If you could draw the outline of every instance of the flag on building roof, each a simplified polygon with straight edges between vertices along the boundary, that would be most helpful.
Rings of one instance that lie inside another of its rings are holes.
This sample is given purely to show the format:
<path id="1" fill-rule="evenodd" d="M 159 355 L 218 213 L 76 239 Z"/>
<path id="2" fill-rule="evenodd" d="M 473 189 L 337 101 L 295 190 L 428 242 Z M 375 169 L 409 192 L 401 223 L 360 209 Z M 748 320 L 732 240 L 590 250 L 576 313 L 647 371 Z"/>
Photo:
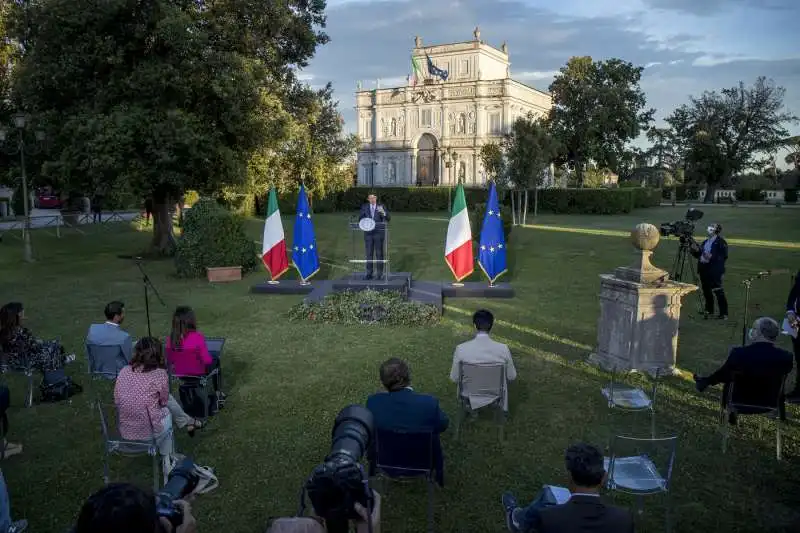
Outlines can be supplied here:
<path id="1" fill-rule="evenodd" d="M 412 54 L 411 58 L 412 70 L 412 85 L 415 86 L 422 81 L 424 77 L 422 71 L 416 58 Z"/>
<path id="2" fill-rule="evenodd" d="M 262 261 L 269 272 L 271 276 L 272 280 L 276 280 L 288 270 L 288 260 L 284 233 L 275 189 L 273 187 L 270 191 L 267 208 L 267 214 L 264 227 L 262 250 Z"/>
<path id="3" fill-rule="evenodd" d="M 438 77 L 443 81 L 447 81 L 449 75 L 447 70 L 441 69 L 435 66 L 430 56 L 426 54 L 428 69 L 430 75 Z"/>
<path id="4" fill-rule="evenodd" d="M 292 257 L 293 263 L 303 281 L 306 281 L 318 272 L 319 268 L 319 260 L 312 217 L 310 210 L 307 195 L 304 186 L 301 186 L 297 203 L 297 210 L 295 219 L 293 240 Z"/>
<path id="5" fill-rule="evenodd" d="M 474 270 L 474 261 L 471 230 L 463 185 L 459 184 L 456 190 L 447 232 L 445 252 L 445 259 L 458 282 L 470 275 Z"/>
<path id="6" fill-rule="evenodd" d="M 507 271 L 506 246 L 500 207 L 494 182 L 491 182 L 488 200 L 481 230 L 479 247 L 478 264 L 487 277 L 490 283 L 494 283 L 497 279 Z"/>

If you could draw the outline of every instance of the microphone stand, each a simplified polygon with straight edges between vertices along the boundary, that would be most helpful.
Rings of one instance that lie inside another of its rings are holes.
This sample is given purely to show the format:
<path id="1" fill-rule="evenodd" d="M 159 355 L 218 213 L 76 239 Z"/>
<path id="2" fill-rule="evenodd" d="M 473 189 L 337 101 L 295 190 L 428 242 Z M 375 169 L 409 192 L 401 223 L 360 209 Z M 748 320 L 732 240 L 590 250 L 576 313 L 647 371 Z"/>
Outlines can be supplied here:
<path id="1" fill-rule="evenodd" d="M 143 267 L 140 259 L 136 258 L 135 262 L 142 275 L 142 281 L 144 289 L 146 318 L 147 322 L 148 336 L 152 336 L 151 329 L 151 324 L 149 304 L 149 291 L 151 289 L 162 306 L 166 306 L 158 291 L 150 279 Z"/>
<path id="2" fill-rule="evenodd" d="M 751 290 L 751 285 L 754 280 L 761 279 L 768 276 L 770 272 L 762 272 L 745 279 L 742 283 L 745 287 L 745 294 L 744 309 L 742 329 L 742 346 L 746 345 L 748 329 L 749 329 L 749 305 Z"/>

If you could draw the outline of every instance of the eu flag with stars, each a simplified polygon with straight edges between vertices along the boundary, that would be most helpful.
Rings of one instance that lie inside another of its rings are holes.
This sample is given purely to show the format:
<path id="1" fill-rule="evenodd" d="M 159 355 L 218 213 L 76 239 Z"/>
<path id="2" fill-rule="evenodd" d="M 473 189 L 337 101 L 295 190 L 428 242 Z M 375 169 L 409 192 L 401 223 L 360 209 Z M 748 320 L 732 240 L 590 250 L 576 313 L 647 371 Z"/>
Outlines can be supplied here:
<path id="1" fill-rule="evenodd" d="M 497 279 L 507 271 L 506 254 L 506 248 L 502 218 L 495 186 L 492 182 L 490 187 L 488 200 L 480 236 L 479 253 L 479 265 L 488 278 L 490 283 L 494 283 Z"/>
<path id="2" fill-rule="evenodd" d="M 307 195 L 304 186 L 301 186 L 298 198 L 293 238 L 292 257 L 293 263 L 303 281 L 306 281 L 318 272 L 319 268 L 319 260 L 312 217 L 310 212 Z"/>

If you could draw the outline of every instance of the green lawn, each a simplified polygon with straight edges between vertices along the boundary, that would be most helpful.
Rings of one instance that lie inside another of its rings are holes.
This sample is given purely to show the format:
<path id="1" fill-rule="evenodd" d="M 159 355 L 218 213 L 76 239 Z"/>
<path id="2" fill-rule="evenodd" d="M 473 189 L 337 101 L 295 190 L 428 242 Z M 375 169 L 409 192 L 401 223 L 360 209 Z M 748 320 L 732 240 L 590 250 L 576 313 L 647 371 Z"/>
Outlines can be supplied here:
<path id="1" fill-rule="evenodd" d="M 446 411 L 455 415 L 455 386 L 447 380 L 453 347 L 471 336 L 470 315 L 477 307 L 489 307 L 498 319 L 494 335 L 511 346 L 520 375 L 511 392 L 511 412 L 503 445 L 489 416 L 470 425 L 459 443 L 450 431 L 442 437 L 446 456 L 446 487 L 436 493 L 437 532 L 502 532 L 505 528 L 498 497 L 505 488 L 513 490 L 524 500 L 533 497 L 543 483 L 564 483 L 562 450 L 576 439 L 605 444 L 608 434 L 605 403 L 599 391 L 608 376 L 583 362 L 596 338 L 598 276 L 633 259 L 628 230 L 641 220 L 657 224 L 682 218 L 684 208 L 658 208 L 617 217 L 545 215 L 530 227 L 513 229 L 509 276 L 518 297 L 506 301 L 449 300 L 441 326 L 417 330 L 288 324 L 285 313 L 301 296 L 250 296 L 249 286 L 265 277 L 261 271 L 236 284 L 218 286 L 176 279 L 169 261 L 147 264 L 148 271 L 168 306 L 152 305 L 154 331 L 163 336 L 175 305 L 188 304 L 195 308 L 204 333 L 228 338 L 223 361 L 229 395 L 228 408 L 194 439 L 179 435 L 178 449 L 217 469 L 221 487 L 196 501 L 201 531 L 262 532 L 268 518 L 295 512 L 298 491 L 309 472 L 327 454 L 332 418 L 347 403 L 362 402 L 379 388 L 377 366 L 391 355 L 409 360 L 416 390 L 438 395 Z M 698 396 L 690 381 L 674 378 L 667 381 L 658 402 L 658 432 L 680 436 L 672 499 L 678 531 L 796 531 L 800 512 L 798 501 L 800 429 L 792 422 L 784 447 L 786 459 L 780 464 L 774 459 L 774 434 L 769 430 L 759 440 L 755 423 L 746 420 L 735 433 L 727 456 L 722 456 L 717 428 L 717 390 Z M 42 231 L 33 232 L 37 264 L 23 265 L 20 241 L 7 235 L 0 247 L 0 301 L 24 300 L 30 328 L 42 337 L 58 337 L 81 357 L 71 373 L 85 385 L 82 341 L 89 323 L 101 320 L 104 303 L 119 298 L 127 303 L 127 327 L 136 337 L 147 334 L 141 280 L 135 264 L 115 257 L 143 250 L 149 236 L 123 225 L 86 228 L 87 236 L 65 231 L 61 239 Z M 22 382 L 12 375 L 12 440 L 24 442 L 25 452 L 2 465 L 11 493 L 14 516 L 28 518 L 36 532 L 64 532 L 87 496 L 102 485 L 101 442 L 97 417 L 88 406 L 89 390 L 69 405 L 43 405 L 22 409 Z M 679 366 L 689 372 L 710 372 L 725 358 L 728 347 L 739 341 L 743 276 L 762 270 L 799 268 L 800 210 L 714 208 L 699 225 L 720 221 L 731 244 L 726 281 L 732 316 L 728 323 L 702 321 L 694 314 L 695 300 L 688 300 L 681 323 Z M 449 279 L 443 256 L 446 214 L 395 215 L 391 243 L 392 270 L 412 271 L 417 279 Z M 384 501 L 384 533 L 425 531 L 425 490 L 421 484 L 393 485 Z M 321 215 L 314 217 L 323 266 L 318 278 L 340 275 L 351 246 L 345 215 Z M 754 283 L 751 314 L 780 317 L 791 277 L 785 274 Z M 112 463 L 112 476 L 149 482 L 147 461 L 119 459 Z M 642 531 L 658 531 L 663 522 L 663 499 L 646 500 Z M 676 244 L 669 240 L 658 247 L 653 262 L 670 269 Z M 619 422 L 646 433 L 647 421 L 636 416 Z M 261 220 L 247 224 L 253 239 L 260 240 Z M 283 221 L 290 240 L 292 217 Z"/>

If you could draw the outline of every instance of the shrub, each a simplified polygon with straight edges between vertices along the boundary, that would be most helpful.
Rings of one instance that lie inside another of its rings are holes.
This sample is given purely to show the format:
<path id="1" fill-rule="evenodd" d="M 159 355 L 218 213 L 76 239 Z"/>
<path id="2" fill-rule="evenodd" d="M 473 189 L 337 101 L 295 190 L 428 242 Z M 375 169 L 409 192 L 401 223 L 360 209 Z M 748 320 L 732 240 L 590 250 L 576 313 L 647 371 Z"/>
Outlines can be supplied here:
<path id="1" fill-rule="evenodd" d="M 790 188 L 784 190 L 784 202 L 793 204 L 798 202 L 798 189 Z"/>
<path id="2" fill-rule="evenodd" d="M 200 195 L 197 191 L 191 190 L 187 190 L 184 195 L 184 206 L 190 208 L 194 206 L 200 199 Z"/>
<path id="3" fill-rule="evenodd" d="M 185 215 L 182 235 L 177 244 L 175 260 L 178 275 L 182 277 L 203 277 L 208 267 L 241 266 L 244 273 L 254 270 L 258 265 L 255 244 L 245 235 L 242 218 L 226 210 L 215 201 L 210 199 L 201 199 Z"/>
<path id="4" fill-rule="evenodd" d="M 473 240 L 478 241 L 480 238 L 486 207 L 486 203 L 479 203 L 472 206 L 470 213 L 470 223 L 473 236 Z M 512 226 L 512 217 L 511 208 L 507 206 L 501 206 L 501 214 L 505 240 L 508 244 Z M 532 209 L 532 205 L 529 205 L 529 210 Z M 530 199 L 531 204 L 533 199 Z"/>
<path id="5" fill-rule="evenodd" d="M 298 304 L 289 310 L 289 319 L 354 325 L 369 324 L 419 327 L 439 323 L 440 313 L 438 307 L 428 304 L 422 304 L 405 300 L 398 291 L 376 291 L 368 289 L 360 292 L 346 291 L 330 294 L 319 302 Z"/>
<path id="6" fill-rule="evenodd" d="M 640 187 L 638 188 L 632 189 L 633 196 L 634 208 L 641 208 L 656 207 L 660 206 L 662 198 L 662 193 L 661 189 L 645 187 Z"/>
<path id="7" fill-rule="evenodd" d="M 635 205 L 635 189 L 611 189 L 599 188 L 597 189 L 545 189 L 540 191 L 540 205 L 542 209 L 557 213 L 608 214 L 629 213 Z"/>

